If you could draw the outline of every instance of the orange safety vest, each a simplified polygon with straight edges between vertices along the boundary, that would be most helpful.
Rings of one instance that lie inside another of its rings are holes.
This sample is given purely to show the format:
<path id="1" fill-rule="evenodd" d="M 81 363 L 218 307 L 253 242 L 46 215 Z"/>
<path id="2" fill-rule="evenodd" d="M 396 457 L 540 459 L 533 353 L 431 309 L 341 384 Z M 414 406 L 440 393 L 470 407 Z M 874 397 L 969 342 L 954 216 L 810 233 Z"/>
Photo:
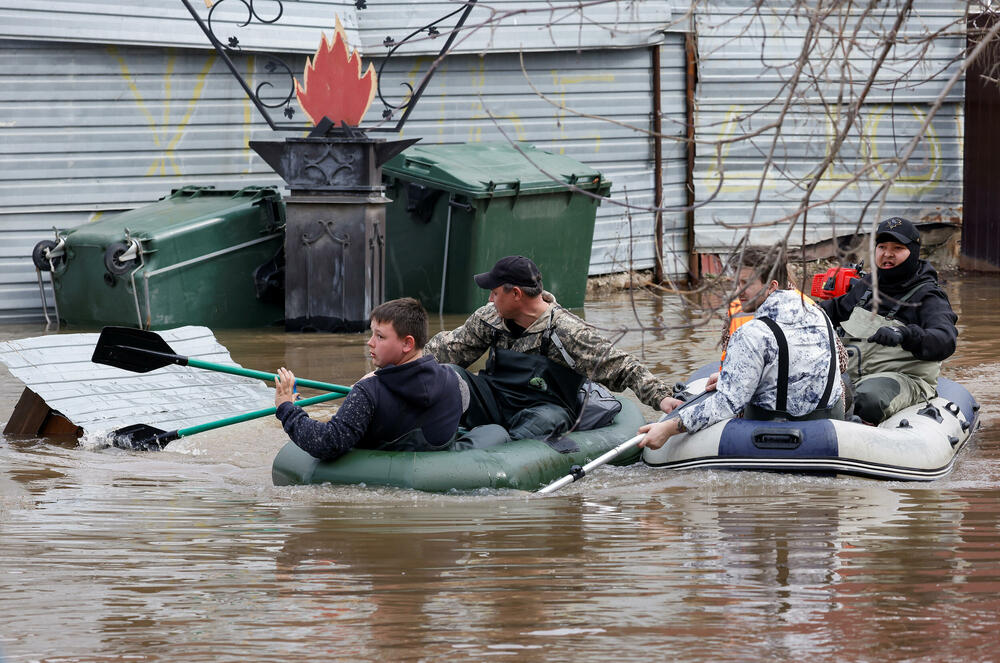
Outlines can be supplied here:
<path id="1" fill-rule="evenodd" d="M 729 306 L 729 325 L 728 334 L 726 338 L 727 343 L 737 329 L 744 324 L 754 319 L 755 313 L 743 313 L 741 304 L 738 299 L 734 299 Z M 806 296 L 797 289 L 793 289 L 810 304 L 814 303 L 810 297 Z M 724 349 L 721 356 L 720 363 L 726 358 L 726 350 Z"/>

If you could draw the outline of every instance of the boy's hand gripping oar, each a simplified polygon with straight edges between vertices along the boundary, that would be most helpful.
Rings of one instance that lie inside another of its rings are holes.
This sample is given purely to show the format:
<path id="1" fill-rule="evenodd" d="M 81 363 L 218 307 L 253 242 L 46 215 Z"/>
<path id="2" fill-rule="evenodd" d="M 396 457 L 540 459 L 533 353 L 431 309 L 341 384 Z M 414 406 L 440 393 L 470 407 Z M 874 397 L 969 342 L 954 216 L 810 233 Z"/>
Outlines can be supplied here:
<path id="1" fill-rule="evenodd" d="M 118 447 L 146 451 L 160 451 L 170 442 L 190 435 L 272 415 L 277 411 L 274 407 L 254 411 L 199 425 L 167 432 L 147 424 L 136 424 L 117 429 L 110 434 L 114 445 Z M 346 395 L 338 392 L 334 392 L 296 401 L 295 404 L 301 407 L 342 398 Z"/>
<path id="2" fill-rule="evenodd" d="M 642 433 L 633 437 L 581 467 L 576 465 L 572 467 L 570 473 L 536 491 L 543 494 L 549 494 L 584 477 L 587 473 L 600 466 L 609 462 L 629 449 L 638 445 L 644 438 L 646 434 Z M 706 391 L 679 406 L 670 413 L 660 418 L 659 423 L 677 417 L 680 410 L 702 400 L 713 392 Z"/>
<path id="3" fill-rule="evenodd" d="M 133 372 L 144 373 L 173 364 L 259 379 L 272 382 L 276 379 L 276 374 L 238 367 L 208 362 L 175 354 L 170 346 L 155 332 L 133 328 L 108 326 L 103 328 L 92 358 L 93 362 L 107 365 Z M 345 386 L 297 378 L 297 385 L 346 395 L 351 389 Z"/>

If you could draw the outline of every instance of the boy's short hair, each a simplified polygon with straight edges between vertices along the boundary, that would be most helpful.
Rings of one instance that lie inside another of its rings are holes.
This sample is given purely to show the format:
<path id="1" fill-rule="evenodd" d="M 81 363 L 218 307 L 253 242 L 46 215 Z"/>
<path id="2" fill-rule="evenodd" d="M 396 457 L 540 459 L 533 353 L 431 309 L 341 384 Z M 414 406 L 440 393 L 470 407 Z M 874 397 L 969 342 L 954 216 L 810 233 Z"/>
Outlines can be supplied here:
<path id="1" fill-rule="evenodd" d="M 379 323 L 390 323 L 398 337 L 413 336 L 416 349 L 422 349 L 428 340 L 428 316 L 420 302 L 413 298 L 407 297 L 385 302 L 377 306 L 372 310 L 370 319 Z"/>
<path id="2" fill-rule="evenodd" d="M 737 267 L 752 269 L 762 283 L 767 283 L 772 280 L 777 281 L 780 289 L 787 289 L 789 285 L 788 269 L 783 249 L 779 247 L 748 246 L 743 250 L 742 257 Z"/>

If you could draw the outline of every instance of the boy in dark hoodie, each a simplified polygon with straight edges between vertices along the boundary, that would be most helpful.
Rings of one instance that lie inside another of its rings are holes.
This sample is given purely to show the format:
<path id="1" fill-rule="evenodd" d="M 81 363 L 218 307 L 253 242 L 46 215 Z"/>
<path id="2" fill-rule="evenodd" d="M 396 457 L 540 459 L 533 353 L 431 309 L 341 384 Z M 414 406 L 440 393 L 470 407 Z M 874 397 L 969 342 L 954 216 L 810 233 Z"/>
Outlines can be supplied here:
<path id="1" fill-rule="evenodd" d="M 937 379 L 942 361 L 954 353 L 957 339 L 956 316 L 945 293 L 938 283 L 937 273 L 927 261 L 920 259 L 920 233 L 911 222 L 899 216 L 883 220 L 876 229 L 875 265 L 877 270 L 878 300 L 875 299 L 870 276 L 856 280 L 843 296 L 819 303 L 835 325 L 840 325 L 842 340 L 849 353 L 848 369 L 855 386 L 854 413 L 867 423 L 877 425 L 901 409 L 936 396 Z"/>
<path id="2" fill-rule="evenodd" d="M 427 314 L 416 299 L 405 298 L 384 302 L 371 312 L 371 337 L 368 342 L 369 353 L 377 369 L 356 383 L 335 415 L 327 422 L 315 421 L 293 402 L 294 375 L 283 367 L 279 369 L 275 395 L 276 415 L 293 443 L 320 460 L 334 460 L 353 448 L 405 451 L 434 451 L 447 449 L 457 430 L 463 407 L 458 376 L 453 370 L 437 363 L 434 358 L 423 354 L 423 347 L 428 338 Z"/>

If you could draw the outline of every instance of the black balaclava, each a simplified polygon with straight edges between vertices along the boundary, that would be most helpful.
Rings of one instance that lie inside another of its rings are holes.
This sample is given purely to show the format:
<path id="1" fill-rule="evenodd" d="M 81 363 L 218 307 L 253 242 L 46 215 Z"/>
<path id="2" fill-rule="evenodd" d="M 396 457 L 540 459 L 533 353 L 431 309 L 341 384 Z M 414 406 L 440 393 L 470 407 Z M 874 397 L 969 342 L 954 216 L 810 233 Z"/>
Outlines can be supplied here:
<path id="1" fill-rule="evenodd" d="M 891 289 L 903 285 L 913 278 L 919 269 L 920 259 L 920 235 L 915 226 L 908 220 L 901 217 L 892 217 L 881 222 L 876 230 L 876 244 L 888 241 L 896 242 L 905 245 L 911 253 L 905 261 L 893 268 L 889 269 L 877 268 L 879 285 Z"/>

